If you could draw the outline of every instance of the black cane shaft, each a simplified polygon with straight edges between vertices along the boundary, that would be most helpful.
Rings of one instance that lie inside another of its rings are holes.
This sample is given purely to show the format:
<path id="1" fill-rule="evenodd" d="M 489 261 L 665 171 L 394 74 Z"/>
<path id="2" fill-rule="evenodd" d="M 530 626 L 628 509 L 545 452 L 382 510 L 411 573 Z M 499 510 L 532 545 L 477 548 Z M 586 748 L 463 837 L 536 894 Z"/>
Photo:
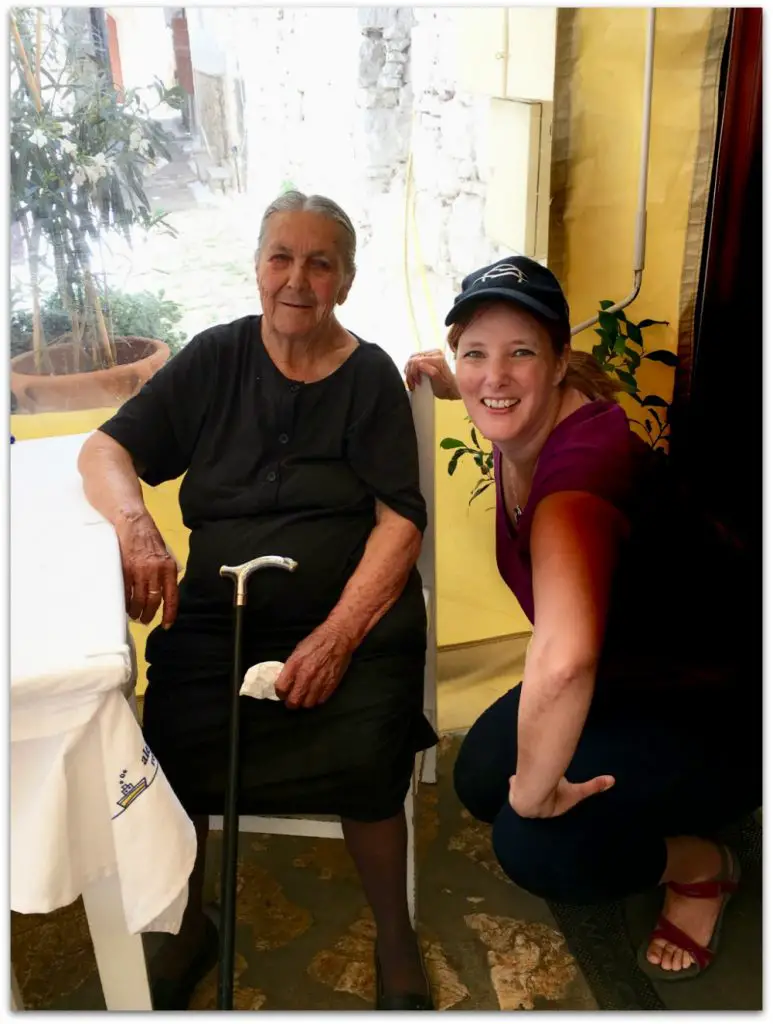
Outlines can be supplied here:
<path id="1" fill-rule="evenodd" d="M 237 604 L 235 611 L 234 653 L 225 806 L 224 810 L 221 870 L 221 952 L 218 985 L 218 1009 L 230 1011 L 233 1007 L 237 870 L 239 820 L 238 815 L 238 801 L 240 754 L 240 736 L 239 693 L 242 682 L 241 654 L 243 606 Z"/>

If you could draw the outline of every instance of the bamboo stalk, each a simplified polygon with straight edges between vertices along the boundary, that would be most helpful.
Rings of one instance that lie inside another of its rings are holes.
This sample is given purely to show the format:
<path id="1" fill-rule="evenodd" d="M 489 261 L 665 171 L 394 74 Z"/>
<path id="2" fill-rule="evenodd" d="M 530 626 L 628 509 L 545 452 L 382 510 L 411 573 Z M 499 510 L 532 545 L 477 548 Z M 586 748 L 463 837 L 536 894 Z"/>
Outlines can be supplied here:
<path id="1" fill-rule="evenodd" d="M 27 54 L 19 33 L 15 17 L 12 13 L 10 16 L 12 33 L 17 47 L 24 72 L 24 76 L 36 107 L 37 112 L 40 113 L 42 106 L 41 96 L 38 90 L 35 78 L 31 70 Z"/>
<path id="2" fill-rule="evenodd" d="M 102 313 L 100 301 L 93 283 L 93 279 L 91 273 L 87 271 L 84 277 L 84 283 L 89 304 L 93 300 L 98 337 L 109 366 L 115 365 L 116 361 L 109 336 Z"/>
<path id="3" fill-rule="evenodd" d="M 43 340 L 42 317 L 40 302 L 39 275 L 39 246 L 41 234 L 41 227 L 33 223 L 31 235 L 24 219 L 20 219 L 20 223 L 27 247 L 29 272 L 32 295 L 32 348 L 35 369 L 37 373 L 42 373 L 43 357 Z M 51 368 L 49 359 L 49 370 Z"/>
<path id="4" fill-rule="evenodd" d="M 68 311 L 70 315 L 72 327 L 73 355 L 73 366 L 75 374 L 80 372 L 80 362 L 81 348 L 85 327 L 80 324 L 80 320 L 75 309 L 71 307 Z"/>
<path id="5" fill-rule="evenodd" d="M 42 11 L 38 9 L 36 21 L 36 65 L 35 74 L 38 96 L 42 98 L 41 79 L 42 47 Z"/>
<path id="6" fill-rule="evenodd" d="M 68 291 L 66 269 L 62 251 L 63 247 L 60 243 L 54 242 L 54 258 L 59 294 L 63 304 L 71 320 L 71 334 L 74 372 L 78 373 L 80 369 L 80 358 L 85 326 L 81 324 L 79 315 L 71 299 Z"/>
<path id="7" fill-rule="evenodd" d="M 32 248 L 30 264 L 33 312 L 32 319 L 32 344 L 35 368 L 37 373 L 42 373 L 43 338 L 42 319 L 40 300 L 38 247 L 41 233 L 40 226 L 35 225 L 32 231 L 31 244 Z"/>

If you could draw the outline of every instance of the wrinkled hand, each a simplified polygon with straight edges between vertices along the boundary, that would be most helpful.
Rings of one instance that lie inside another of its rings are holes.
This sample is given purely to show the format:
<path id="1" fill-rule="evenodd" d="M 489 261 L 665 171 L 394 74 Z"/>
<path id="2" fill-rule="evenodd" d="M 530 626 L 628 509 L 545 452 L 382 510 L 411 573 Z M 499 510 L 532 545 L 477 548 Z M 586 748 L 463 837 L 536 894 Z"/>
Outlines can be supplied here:
<path id="1" fill-rule="evenodd" d="M 602 775 L 582 783 L 570 783 L 563 777 L 553 792 L 544 800 L 538 804 L 533 803 L 518 790 L 517 775 L 510 776 L 509 798 L 510 806 L 523 818 L 548 818 L 560 816 L 585 799 L 610 789 L 616 782 L 612 775 Z"/>
<path id="2" fill-rule="evenodd" d="M 163 600 L 162 626 L 167 629 L 173 624 L 178 608 L 178 565 L 168 551 L 152 518 L 147 512 L 139 516 L 120 520 L 115 527 L 120 547 L 127 613 L 131 619 L 147 624 L 151 622 Z"/>
<path id="3" fill-rule="evenodd" d="M 406 384 L 411 391 L 420 383 L 423 374 L 429 378 L 433 393 L 438 399 L 456 399 L 460 398 L 455 376 L 442 351 L 438 349 L 434 349 L 414 354 L 409 359 L 405 367 Z"/>
<path id="4" fill-rule="evenodd" d="M 285 703 L 288 708 L 311 708 L 328 700 L 339 684 L 351 660 L 351 648 L 344 638 L 334 629 L 324 623 L 298 644 L 286 663 L 275 684 L 276 693 Z"/>

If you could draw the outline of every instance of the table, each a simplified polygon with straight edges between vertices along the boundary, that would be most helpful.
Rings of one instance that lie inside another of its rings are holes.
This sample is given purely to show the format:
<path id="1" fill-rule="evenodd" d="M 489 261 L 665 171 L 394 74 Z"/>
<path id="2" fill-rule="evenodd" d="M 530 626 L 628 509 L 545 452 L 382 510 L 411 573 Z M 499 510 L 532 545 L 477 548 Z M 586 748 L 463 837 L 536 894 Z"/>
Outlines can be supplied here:
<path id="1" fill-rule="evenodd" d="M 151 751 L 146 746 L 131 706 L 136 670 L 128 634 L 118 545 L 114 530 L 86 501 L 77 469 L 77 455 L 88 434 L 18 442 L 10 448 L 11 597 L 11 909 L 21 913 L 46 913 L 83 897 L 107 1008 L 111 1010 L 151 1010 L 141 931 L 178 931 L 187 899 L 187 882 L 195 860 L 196 833 Z"/>

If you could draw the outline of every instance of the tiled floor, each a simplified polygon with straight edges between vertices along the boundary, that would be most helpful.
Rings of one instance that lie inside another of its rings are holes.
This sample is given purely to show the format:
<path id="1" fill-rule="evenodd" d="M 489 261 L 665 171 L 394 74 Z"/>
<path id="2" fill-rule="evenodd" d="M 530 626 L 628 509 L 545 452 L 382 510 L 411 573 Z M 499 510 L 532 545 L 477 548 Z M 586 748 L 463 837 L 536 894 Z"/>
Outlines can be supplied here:
<path id="1" fill-rule="evenodd" d="M 418 832 L 420 931 L 437 1004 L 441 1009 L 591 1009 L 596 1004 L 546 905 L 506 881 L 492 855 L 487 828 L 469 819 L 456 801 L 449 779 L 454 743 L 444 739 L 440 785 L 420 787 Z M 372 922 L 351 863 L 340 841 L 244 835 L 241 843 L 236 1005 L 243 1009 L 288 1010 L 363 1010 L 373 1006 Z M 12 916 L 12 958 L 25 1003 L 29 1009 L 84 1010 L 103 1008 L 103 1004 L 81 902 L 45 918 Z M 203 981 L 194 998 L 194 1008 L 215 1008 L 215 971 Z M 208 884 L 210 897 L 215 898 L 219 839 L 212 837 Z"/>
<path id="2" fill-rule="evenodd" d="M 459 805 L 449 779 L 459 738 L 446 735 L 441 742 L 438 785 L 419 787 L 417 832 L 420 934 L 438 1008 L 451 1010 L 581 1009 L 638 1007 L 629 965 L 631 951 L 649 928 L 657 913 L 657 893 L 629 901 L 618 911 L 619 935 L 605 934 L 603 911 L 579 921 L 562 918 L 566 939 L 548 905 L 513 885 L 503 875 L 492 853 L 488 827 L 473 821 Z M 291 1010 L 365 1010 L 373 1005 L 372 923 L 352 864 L 341 841 L 244 834 L 241 838 L 236 1003 L 238 1009 Z M 104 1008 L 81 901 L 46 917 L 12 915 L 11 954 L 25 1004 L 28 1009 L 89 1010 Z M 668 1009 L 755 1009 L 761 1006 L 761 883 L 758 857 L 745 868 L 745 886 L 729 908 L 723 945 L 727 947 L 715 968 L 699 981 L 659 987 L 656 995 Z M 479 651 L 465 649 L 440 653 L 440 728 L 456 732 L 465 729 L 491 701 L 520 679 L 526 640 L 517 638 L 486 645 L 484 675 Z M 212 971 L 196 991 L 192 1008 L 211 1009 L 215 1006 L 216 971 Z M 208 897 L 216 900 L 219 836 L 211 837 L 208 864 Z M 624 964 L 615 985 L 600 984 L 599 977 Z M 153 935 L 147 944 L 151 954 L 158 937 Z"/>

